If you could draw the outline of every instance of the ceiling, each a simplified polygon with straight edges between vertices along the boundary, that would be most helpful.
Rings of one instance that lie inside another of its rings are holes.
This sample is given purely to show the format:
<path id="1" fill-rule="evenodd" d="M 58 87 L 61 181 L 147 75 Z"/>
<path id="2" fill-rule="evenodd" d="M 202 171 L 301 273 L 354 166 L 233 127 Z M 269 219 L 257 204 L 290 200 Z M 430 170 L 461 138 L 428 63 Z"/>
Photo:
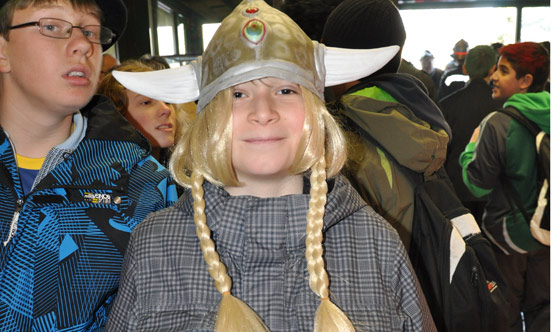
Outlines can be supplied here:
<path id="1" fill-rule="evenodd" d="M 242 0 L 157 0 L 163 2 L 170 3 L 174 6 L 179 7 L 185 12 L 191 13 L 202 21 L 202 23 L 217 23 L 222 21 Z M 540 5 L 549 6 L 549 0 L 391 0 L 401 8 L 441 8 L 464 7 L 472 7 L 487 6 L 496 7 L 518 5 Z M 265 0 L 270 5 L 279 8 L 286 0 Z M 318 0 L 324 3 L 335 4 L 341 2 L 341 0 Z M 298 0 L 288 0 L 286 1 L 300 1 Z"/>
<path id="2" fill-rule="evenodd" d="M 188 13 L 192 12 L 194 16 L 201 19 L 202 23 L 220 23 L 242 0 L 159 0 L 162 2 L 166 2 L 181 8 Z M 275 5 L 283 0 L 264 0 L 270 5 Z"/>
<path id="3" fill-rule="evenodd" d="M 223 18 L 227 16 L 232 10 L 241 0 L 180 0 L 188 9 L 194 12 L 199 16 L 203 18 L 207 23 L 221 22 Z"/>

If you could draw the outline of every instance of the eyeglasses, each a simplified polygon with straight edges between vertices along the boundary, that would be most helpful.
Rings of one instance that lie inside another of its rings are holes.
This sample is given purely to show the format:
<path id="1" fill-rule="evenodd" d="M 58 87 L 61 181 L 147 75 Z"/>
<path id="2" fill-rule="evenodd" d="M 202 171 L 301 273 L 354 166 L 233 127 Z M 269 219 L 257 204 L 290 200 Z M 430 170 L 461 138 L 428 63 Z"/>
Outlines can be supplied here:
<path id="1" fill-rule="evenodd" d="M 41 34 L 48 37 L 59 39 L 69 39 L 74 28 L 80 29 L 85 37 L 92 43 L 99 44 L 110 44 L 113 39 L 116 35 L 108 28 L 98 25 L 75 26 L 71 23 L 64 20 L 53 18 L 42 18 L 37 21 L 25 23 L 9 27 L 10 30 L 33 26 L 37 26 Z"/>

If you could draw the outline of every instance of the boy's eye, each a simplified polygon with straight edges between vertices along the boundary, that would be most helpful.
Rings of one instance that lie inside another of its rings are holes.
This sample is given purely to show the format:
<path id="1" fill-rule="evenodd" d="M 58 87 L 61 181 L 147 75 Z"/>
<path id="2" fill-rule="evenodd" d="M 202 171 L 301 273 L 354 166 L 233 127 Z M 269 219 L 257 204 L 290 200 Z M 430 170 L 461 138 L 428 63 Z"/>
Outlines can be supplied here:
<path id="1" fill-rule="evenodd" d="M 48 31 L 55 32 L 60 30 L 60 27 L 58 25 L 52 24 L 46 24 L 48 25 L 43 25 L 42 28 Z"/>
<path id="2" fill-rule="evenodd" d="M 95 36 L 95 32 L 87 29 L 82 29 L 83 34 L 88 38 L 94 37 Z"/>
<path id="3" fill-rule="evenodd" d="M 139 104 L 145 105 L 146 105 L 146 106 L 151 104 L 151 101 L 149 100 L 147 100 L 142 102 Z"/>
<path id="4" fill-rule="evenodd" d="M 286 95 L 295 93 L 296 92 L 292 89 L 286 88 L 279 90 L 279 94 L 281 94 Z"/>
<path id="5" fill-rule="evenodd" d="M 240 92 L 234 92 L 233 94 L 233 98 L 236 99 L 242 98 L 246 95 L 244 93 Z"/>

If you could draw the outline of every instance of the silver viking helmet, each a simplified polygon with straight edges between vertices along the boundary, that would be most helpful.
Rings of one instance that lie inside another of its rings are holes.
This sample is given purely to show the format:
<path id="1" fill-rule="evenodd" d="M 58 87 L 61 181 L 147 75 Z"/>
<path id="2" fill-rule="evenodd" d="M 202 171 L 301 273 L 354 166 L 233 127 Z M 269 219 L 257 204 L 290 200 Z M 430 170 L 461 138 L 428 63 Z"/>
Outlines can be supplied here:
<path id="1" fill-rule="evenodd" d="M 331 86 L 353 81 L 370 75 L 385 65 L 399 51 L 399 46 L 393 46 L 364 50 L 327 47 L 312 40 L 285 14 L 271 7 L 262 0 L 243 0 L 222 22 L 202 56 L 183 67 L 156 71 L 135 73 L 114 71 L 113 76 L 128 89 L 151 98 L 171 103 L 183 103 L 199 99 L 197 110 L 200 111 L 222 90 L 241 83 L 265 77 L 274 77 L 293 82 L 309 89 L 323 100 L 324 86 Z"/>

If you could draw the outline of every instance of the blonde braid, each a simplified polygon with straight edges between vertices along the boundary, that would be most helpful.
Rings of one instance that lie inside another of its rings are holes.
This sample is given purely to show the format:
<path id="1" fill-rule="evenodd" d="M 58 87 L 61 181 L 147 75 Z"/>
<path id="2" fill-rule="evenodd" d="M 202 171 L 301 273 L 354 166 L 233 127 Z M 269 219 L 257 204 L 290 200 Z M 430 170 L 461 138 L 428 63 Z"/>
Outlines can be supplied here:
<path id="1" fill-rule="evenodd" d="M 209 267 L 209 273 L 214 280 L 216 289 L 222 294 L 230 291 L 232 282 L 227 273 L 225 265 L 220 260 L 218 253 L 216 252 L 214 243 L 211 238 L 211 232 L 206 222 L 206 217 L 204 211 L 205 208 L 204 193 L 202 185 L 204 180 L 203 176 L 197 172 L 192 172 L 192 195 L 194 200 L 193 204 L 194 220 L 196 227 L 196 233 L 199 239 L 204 258 Z"/>
<path id="2" fill-rule="evenodd" d="M 306 250 L 305 254 L 310 278 L 309 283 L 312 290 L 322 298 L 329 298 L 329 293 L 328 289 L 329 283 L 328 277 L 324 266 L 322 240 L 323 217 L 325 210 L 327 188 L 325 168 L 325 160 L 322 158 L 313 166 L 310 178 L 311 186 L 310 192 L 311 196 L 307 216 L 306 241 Z"/>
<path id="3" fill-rule="evenodd" d="M 321 302 L 316 313 L 314 324 L 314 332 L 354 332 L 355 330 L 352 324 L 345 314 L 334 304 L 329 300 L 329 278 L 324 266 L 322 240 L 323 240 L 323 218 L 325 211 L 325 206 L 327 199 L 326 166 L 325 155 L 324 153 L 317 163 L 312 167 L 310 179 L 311 187 L 310 193 L 311 197 L 309 204 L 309 210 L 307 214 L 306 243 L 306 250 L 305 254 L 309 273 L 309 283 L 312 290 L 321 298 Z"/>
<path id="4" fill-rule="evenodd" d="M 202 185 L 205 178 L 198 172 L 194 171 L 191 175 L 194 218 L 194 222 L 196 226 L 196 233 L 199 239 L 204 258 L 209 267 L 209 274 L 214 279 L 216 289 L 223 295 L 219 306 L 215 328 L 215 332 L 268 332 L 268 328 L 260 318 L 247 304 L 230 294 L 232 283 L 225 266 L 215 249 L 215 245 L 211 238 L 211 232 L 206 222 L 204 193 Z"/>

